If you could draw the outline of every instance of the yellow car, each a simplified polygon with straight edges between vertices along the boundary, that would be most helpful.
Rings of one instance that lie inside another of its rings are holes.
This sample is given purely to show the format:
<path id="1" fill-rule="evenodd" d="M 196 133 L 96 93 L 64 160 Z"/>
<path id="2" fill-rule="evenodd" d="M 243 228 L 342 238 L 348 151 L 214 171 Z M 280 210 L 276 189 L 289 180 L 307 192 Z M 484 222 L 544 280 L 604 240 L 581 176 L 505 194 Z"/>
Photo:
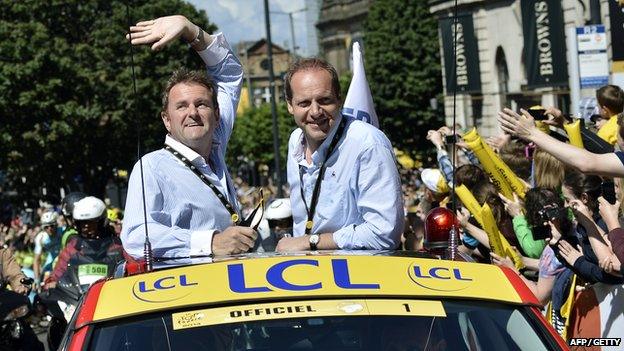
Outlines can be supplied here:
<path id="1" fill-rule="evenodd" d="M 87 292 L 69 324 L 61 350 L 397 350 L 545 350 L 563 350 L 568 348 L 542 317 L 537 300 L 520 279 L 510 270 L 492 265 L 440 260 L 428 255 L 371 252 L 292 255 L 250 255 L 217 262 L 188 265 L 97 282 Z"/>

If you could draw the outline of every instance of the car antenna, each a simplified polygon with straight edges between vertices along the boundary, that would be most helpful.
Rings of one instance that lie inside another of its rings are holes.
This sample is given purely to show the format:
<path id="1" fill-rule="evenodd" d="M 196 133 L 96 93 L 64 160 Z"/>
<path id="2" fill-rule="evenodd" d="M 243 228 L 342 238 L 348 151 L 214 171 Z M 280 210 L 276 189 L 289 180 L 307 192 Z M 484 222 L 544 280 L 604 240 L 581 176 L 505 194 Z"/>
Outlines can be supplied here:
<path id="1" fill-rule="evenodd" d="M 140 121 L 137 117 L 136 121 L 137 141 L 137 156 L 139 164 L 141 184 L 141 188 L 145 237 L 143 254 L 146 270 L 148 272 L 153 270 L 153 253 L 149 236 L 147 221 L 147 215 L 145 193 L 144 177 L 141 147 L 141 126 Z M 136 83 L 135 67 L 134 62 L 134 49 L 131 40 L 132 32 L 131 34 L 130 27 L 132 24 L 130 13 L 129 1 L 126 1 L 126 9 L 128 30 L 130 53 L 131 68 L 133 88 L 133 108 L 136 116 L 136 109 L 138 98 Z"/>
<path id="2" fill-rule="evenodd" d="M 454 0 L 453 17 L 453 61 L 452 59 L 453 65 L 452 73 L 454 83 L 453 88 L 453 112 L 452 116 L 453 120 L 452 131 L 454 138 L 456 138 L 456 107 L 457 85 L 457 69 L 456 65 L 457 49 L 457 31 L 458 19 L 457 15 L 458 9 L 458 1 Z M 455 260 L 457 252 L 458 245 L 457 241 L 458 229 L 454 222 L 449 232 L 447 258 L 451 260 Z M 455 142 L 452 145 L 452 155 L 451 160 L 453 172 L 452 173 L 451 205 L 452 211 L 456 212 L 457 206 L 457 202 L 455 190 L 456 176 L 456 156 L 457 148 Z M 455 223 L 456 221 L 456 213 L 453 213 Z"/>

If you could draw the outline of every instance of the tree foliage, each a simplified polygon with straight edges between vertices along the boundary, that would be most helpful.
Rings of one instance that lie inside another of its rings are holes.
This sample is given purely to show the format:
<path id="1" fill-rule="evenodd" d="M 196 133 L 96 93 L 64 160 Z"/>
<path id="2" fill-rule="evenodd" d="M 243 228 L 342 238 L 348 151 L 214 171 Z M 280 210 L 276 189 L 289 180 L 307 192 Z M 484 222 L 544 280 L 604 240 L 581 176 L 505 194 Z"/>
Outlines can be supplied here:
<path id="1" fill-rule="evenodd" d="M 414 155 L 430 147 L 425 139 L 427 130 L 440 125 L 443 121 L 443 113 L 431 109 L 430 99 L 440 97 L 442 92 L 441 68 L 437 30 L 437 21 L 429 12 L 428 1 L 376 0 L 371 6 L 365 26 L 364 49 L 366 70 L 382 129 L 392 141 L 395 146 Z"/>
<path id="2" fill-rule="evenodd" d="M 261 164 L 267 165 L 273 170 L 274 160 L 274 155 L 272 127 L 272 117 L 270 104 L 264 104 L 259 107 L 254 109 L 250 109 L 237 117 L 234 128 L 233 133 L 228 145 L 227 158 L 228 163 L 233 171 L 243 163 L 253 161 L 256 167 Z M 285 102 L 277 105 L 277 111 L 280 143 L 279 147 L 280 153 L 280 164 L 283 172 L 286 167 L 286 159 L 289 137 L 292 131 L 297 127 L 292 116 L 288 112 Z"/>
<path id="3" fill-rule="evenodd" d="M 216 29 L 208 20 L 204 11 L 197 11 L 192 5 L 180 0 L 96 0 L 86 1 L 30 0 L 16 1 L 2 0 L 0 8 L 0 94 L 0 169 L 6 172 L 14 187 L 24 196 L 44 185 L 52 192 L 61 187 L 76 188 L 80 183 L 87 192 L 100 196 L 114 168 L 130 169 L 136 160 L 137 126 L 140 127 L 146 151 L 160 147 L 164 139 L 165 131 L 160 118 L 160 93 L 165 81 L 174 69 L 183 66 L 203 70 L 201 60 L 183 43 L 177 43 L 155 54 L 147 47 L 133 48 L 137 95 L 133 93 L 130 47 L 124 37 L 129 23 L 126 2 L 130 3 L 130 23 L 171 14 L 182 14 L 210 32 Z"/>

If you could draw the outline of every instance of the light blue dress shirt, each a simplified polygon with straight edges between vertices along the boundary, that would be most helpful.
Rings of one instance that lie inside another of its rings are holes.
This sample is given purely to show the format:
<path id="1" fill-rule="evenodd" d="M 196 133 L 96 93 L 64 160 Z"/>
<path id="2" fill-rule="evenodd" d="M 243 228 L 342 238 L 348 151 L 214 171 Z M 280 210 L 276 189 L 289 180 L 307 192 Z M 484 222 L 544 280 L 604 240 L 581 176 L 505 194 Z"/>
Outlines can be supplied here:
<path id="1" fill-rule="evenodd" d="M 400 179 L 391 143 L 381 131 L 373 126 L 359 120 L 349 119 L 342 137 L 328 160 L 314 217 L 313 233 L 333 233 L 333 239 L 341 249 L 394 249 L 398 247 L 404 224 L 404 210 Z M 327 150 L 340 122 L 336 120 L 325 141 L 312 155 L 312 164 L 308 164 L 305 158 L 305 142 L 303 132 L 299 127 L 290 135 L 287 167 L 287 171 L 294 225 L 294 236 L 301 236 L 305 234 L 305 223 L 307 219 L 306 207 L 300 194 L 303 187 L 306 204 L 310 205 L 314 186 Z"/>
<path id="2" fill-rule="evenodd" d="M 212 235 L 232 225 L 231 215 L 214 193 L 200 178 L 168 151 L 161 149 L 142 156 L 144 183 L 142 187 L 139 162 L 136 163 L 130 176 L 121 238 L 125 250 L 134 257 L 142 257 L 145 238 L 145 219 L 153 252 L 155 257 L 182 257 L 192 255 L 211 254 Z M 207 49 L 198 53 L 206 64 L 207 70 L 217 84 L 220 115 L 219 126 L 215 129 L 210 159 L 213 170 L 199 154 L 167 135 L 165 143 L 178 151 L 195 165 L 239 211 L 234 187 L 225 163 L 225 152 L 233 127 L 243 76 L 242 66 L 222 34 L 213 35 L 214 41 Z M 143 216 L 142 188 L 145 193 L 147 218 Z"/>

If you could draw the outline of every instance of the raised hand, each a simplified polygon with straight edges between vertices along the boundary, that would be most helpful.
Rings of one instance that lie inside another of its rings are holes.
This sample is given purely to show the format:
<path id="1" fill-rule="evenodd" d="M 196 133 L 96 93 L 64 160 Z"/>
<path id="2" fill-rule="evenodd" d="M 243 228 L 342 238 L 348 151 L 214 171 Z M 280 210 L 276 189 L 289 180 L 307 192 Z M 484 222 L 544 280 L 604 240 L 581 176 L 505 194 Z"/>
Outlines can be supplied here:
<path id="1" fill-rule="evenodd" d="M 431 141 L 437 148 L 442 148 L 444 145 L 443 136 L 441 132 L 433 130 L 429 130 L 427 134 L 427 135 L 426 139 Z"/>
<path id="2" fill-rule="evenodd" d="M 511 217 L 515 217 L 524 214 L 522 213 L 523 209 L 523 202 L 518 198 L 517 194 L 513 193 L 513 200 L 507 199 L 504 195 L 499 193 L 499 196 L 503 202 L 506 210 Z"/>
<path id="3" fill-rule="evenodd" d="M 185 41 L 190 42 L 197 36 L 200 29 L 183 16 L 179 15 L 156 18 L 152 20 L 138 22 L 135 26 L 130 26 L 130 33 L 125 36 L 134 45 L 147 45 L 152 44 L 151 49 L 156 51 L 161 49 L 169 43 L 177 38 L 182 37 Z"/>
<path id="4" fill-rule="evenodd" d="M 490 251 L 490 255 L 493 263 L 499 266 L 505 266 L 509 268 L 515 269 L 515 266 L 513 262 L 508 256 L 502 257 Z"/>
<path id="5" fill-rule="evenodd" d="M 446 126 L 443 126 L 439 128 L 438 131 L 439 132 L 444 135 L 451 135 L 453 134 L 452 129 Z"/>
<path id="6" fill-rule="evenodd" d="M 570 205 L 575 215 L 578 217 L 578 213 L 579 213 L 591 220 L 592 216 L 588 207 L 580 200 L 576 199 L 574 200 L 569 200 Z"/>
<path id="7" fill-rule="evenodd" d="M 619 218 L 620 201 L 618 201 L 614 204 L 610 204 L 604 197 L 600 196 L 598 199 L 599 207 L 599 211 L 601 216 L 607 225 L 608 229 L 612 230 L 620 226 L 618 216 Z"/>
<path id="8" fill-rule="evenodd" d="M 551 118 L 543 121 L 543 123 L 549 125 L 561 128 L 563 127 L 565 121 L 564 118 L 562 111 L 552 106 L 545 109 L 545 114 L 553 117 Z"/>
<path id="9" fill-rule="evenodd" d="M 606 272 L 609 273 L 613 273 L 614 271 L 614 267 L 613 269 L 614 264 L 612 259 L 614 258 L 614 254 L 611 254 L 611 255 L 602 260 L 599 264 L 600 268 Z"/>
<path id="10" fill-rule="evenodd" d="M 507 108 L 502 111 L 498 112 L 498 121 L 500 122 L 502 130 L 508 133 L 523 138 L 528 139 L 536 129 L 534 118 L 525 110 L 521 108 L 522 116 Z"/>
<path id="11" fill-rule="evenodd" d="M 457 220 L 462 228 L 465 228 L 470 218 L 470 213 L 467 208 L 461 207 L 460 209 L 456 210 L 456 216 Z"/>
<path id="12" fill-rule="evenodd" d="M 559 251 L 561 255 L 566 261 L 569 265 L 573 266 L 577 259 L 583 256 L 582 250 L 579 245 L 578 250 L 571 246 L 568 242 L 564 240 L 560 240 L 558 245 Z"/>
<path id="13" fill-rule="evenodd" d="M 511 136 L 508 134 L 503 134 L 501 135 L 488 137 L 486 140 L 486 143 L 493 148 L 497 150 L 499 150 L 511 141 Z"/>
<path id="14" fill-rule="evenodd" d="M 552 221 L 547 221 L 549 222 L 545 222 L 551 229 L 551 237 L 549 241 L 549 243 L 554 245 L 555 244 L 561 239 L 562 235 L 562 234 L 557 227 Z"/>

